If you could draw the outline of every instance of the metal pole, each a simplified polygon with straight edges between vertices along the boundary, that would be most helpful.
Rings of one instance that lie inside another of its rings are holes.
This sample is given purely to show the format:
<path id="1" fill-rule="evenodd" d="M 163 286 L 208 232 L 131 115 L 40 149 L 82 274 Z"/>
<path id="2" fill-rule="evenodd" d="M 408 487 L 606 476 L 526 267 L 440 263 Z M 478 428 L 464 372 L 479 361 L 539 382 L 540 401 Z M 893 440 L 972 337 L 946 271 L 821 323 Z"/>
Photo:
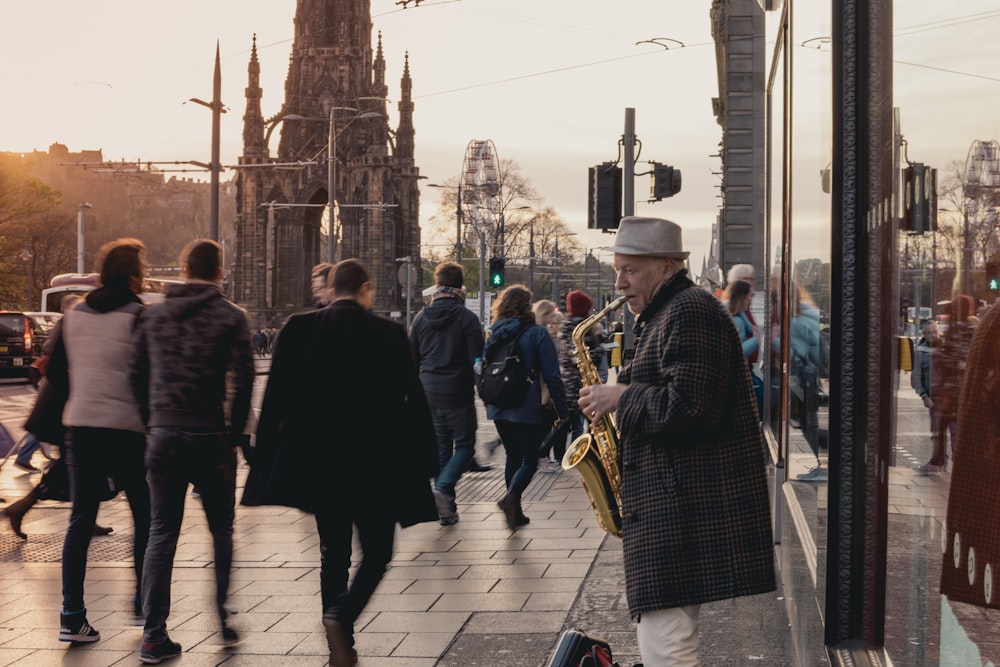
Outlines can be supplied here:
<path id="1" fill-rule="evenodd" d="M 485 302 L 485 251 L 486 251 L 484 230 L 480 227 L 479 232 L 480 239 L 479 278 L 479 300 L 480 320 L 483 325 L 486 325 Z"/>
<path id="2" fill-rule="evenodd" d="M 498 235 L 499 239 L 499 256 L 501 260 L 505 259 L 505 217 L 504 210 L 501 208 L 499 216 L 499 231 Z"/>
<path id="3" fill-rule="evenodd" d="M 222 110 L 221 93 L 221 70 L 219 48 L 219 41 L 217 45 L 213 83 L 211 156 L 210 173 L 210 239 L 219 241 L 219 205 L 220 173 L 221 168 L 220 159 L 220 119 Z"/>
<path id="4" fill-rule="evenodd" d="M 461 265 L 462 261 L 462 228 L 463 224 L 462 203 L 462 186 L 460 180 L 457 189 L 456 216 L 457 225 L 455 250 L 456 254 L 455 262 Z"/>
<path id="5" fill-rule="evenodd" d="M 635 121 L 635 108 L 625 108 L 625 114 L 624 135 L 623 140 L 623 212 L 624 216 L 634 216 L 634 165 L 635 159 L 634 155 L 636 138 Z M 623 355 L 626 350 L 630 350 L 634 347 L 633 318 L 631 311 L 627 307 L 622 309 L 623 333 Z"/>
<path id="6" fill-rule="evenodd" d="M 412 257 L 410 256 L 405 257 L 406 275 L 406 328 L 409 332 L 411 321 L 411 308 L 412 286 Z"/>
<path id="7" fill-rule="evenodd" d="M 583 291 L 587 294 L 588 286 L 589 252 L 589 248 L 585 254 L 584 258 L 583 277 Z"/>
<path id="8" fill-rule="evenodd" d="M 634 216 L 634 171 L 636 134 L 635 133 L 635 108 L 625 108 L 625 117 L 623 159 L 623 216 Z"/>
<path id="9" fill-rule="evenodd" d="M 79 204 L 78 208 L 77 225 L 77 273 L 83 274 L 85 272 L 84 265 L 84 210 L 92 207 L 90 203 L 84 202 Z"/>
<path id="10" fill-rule="evenodd" d="M 962 275 L 962 294 L 970 294 L 971 253 L 972 249 L 969 240 L 969 224 L 968 201 L 963 203 L 963 219 L 964 223 L 963 240 Z"/>
<path id="11" fill-rule="evenodd" d="M 553 292 L 552 300 L 558 305 L 559 303 L 559 257 L 558 238 L 557 236 L 554 246 L 554 269 Z"/>
<path id="12" fill-rule="evenodd" d="M 534 219 L 533 217 L 529 224 L 529 289 L 534 295 L 534 281 L 535 259 L 534 228 Z"/>
<path id="13" fill-rule="evenodd" d="M 336 181 L 336 137 L 334 118 L 334 108 L 332 105 L 329 112 L 328 131 L 328 225 L 328 262 L 332 264 L 336 261 L 337 227 L 336 222 L 336 197 L 335 193 Z"/>

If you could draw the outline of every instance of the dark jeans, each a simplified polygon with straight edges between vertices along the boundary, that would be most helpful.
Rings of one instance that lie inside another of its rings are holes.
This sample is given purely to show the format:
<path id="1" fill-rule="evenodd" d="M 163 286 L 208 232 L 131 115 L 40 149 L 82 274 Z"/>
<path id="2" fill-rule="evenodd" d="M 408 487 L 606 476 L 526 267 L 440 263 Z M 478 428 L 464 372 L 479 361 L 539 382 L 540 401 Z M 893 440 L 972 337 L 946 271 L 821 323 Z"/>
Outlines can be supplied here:
<path id="1" fill-rule="evenodd" d="M 30 466 L 35 451 L 39 450 L 41 444 L 37 436 L 31 433 L 27 433 L 21 447 L 18 452 L 15 462 L 23 466 Z"/>
<path id="2" fill-rule="evenodd" d="M 524 491 L 537 471 L 539 447 L 549 430 L 550 424 L 536 424 L 497 420 L 494 423 L 506 452 L 505 480 L 508 493 L 520 496 Z"/>
<path id="3" fill-rule="evenodd" d="M 152 522 L 142 582 L 142 601 L 145 618 L 144 641 L 157 641 L 166 636 L 166 622 L 170 612 L 172 570 L 183 516 L 185 499 L 189 482 L 198 489 L 213 540 L 215 567 L 216 609 L 221 621 L 226 619 L 225 603 L 228 596 L 233 554 L 233 530 L 235 499 L 236 453 L 221 431 L 201 432 L 172 427 L 153 427 L 146 459 L 147 474 L 152 502 Z"/>
<path id="4" fill-rule="evenodd" d="M 570 431 L 570 421 L 568 418 L 561 426 L 557 427 L 551 426 L 542 443 L 538 451 L 538 458 L 549 458 L 550 451 L 556 462 L 560 462 L 565 454 L 567 445 L 567 437 Z M 553 423 L 557 420 L 558 416 L 554 410 L 545 410 L 547 420 Z"/>
<path id="5" fill-rule="evenodd" d="M 338 619 L 349 636 L 353 637 L 353 624 L 364 609 L 381 580 L 392 557 L 396 521 L 376 505 L 372 505 L 366 508 L 334 507 L 319 509 L 315 515 L 320 542 L 321 566 L 320 577 L 323 614 Z M 353 528 L 356 524 L 362 555 L 361 562 L 348 588 L 348 574 L 351 563 Z"/>
<path id="6" fill-rule="evenodd" d="M 150 494 L 146 481 L 143 460 L 146 442 L 144 433 L 114 429 L 75 427 L 63 450 L 67 460 L 72 508 L 62 554 L 62 577 L 63 611 L 69 613 L 84 610 L 84 583 L 86 572 L 88 551 L 102 495 L 107 487 L 109 477 L 113 478 L 116 487 L 125 491 L 133 517 L 134 527 L 133 555 L 138 594 L 150 525 Z"/>
<path id="7" fill-rule="evenodd" d="M 477 420 L 475 404 L 471 401 L 460 407 L 447 407 L 431 406 L 432 416 L 436 438 L 440 472 L 435 481 L 435 489 L 454 497 L 455 486 L 461 475 L 467 468 L 474 455 L 477 425 Z"/>

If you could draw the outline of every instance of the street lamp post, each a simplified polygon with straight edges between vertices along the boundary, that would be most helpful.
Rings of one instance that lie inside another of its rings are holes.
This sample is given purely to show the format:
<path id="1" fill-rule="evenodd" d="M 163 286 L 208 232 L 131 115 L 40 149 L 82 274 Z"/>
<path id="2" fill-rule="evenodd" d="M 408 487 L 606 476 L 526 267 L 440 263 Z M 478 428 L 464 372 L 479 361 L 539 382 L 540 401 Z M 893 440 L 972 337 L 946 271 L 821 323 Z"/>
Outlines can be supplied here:
<path id="1" fill-rule="evenodd" d="M 187 100 L 209 108 L 212 112 L 211 157 L 211 161 L 209 165 L 210 177 L 210 230 L 209 237 L 215 241 L 219 240 L 219 183 L 221 167 L 220 156 L 220 136 L 221 114 L 227 111 L 221 100 L 221 71 L 219 45 L 217 40 L 213 81 L 213 98 L 210 103 L 194 97 Z"/>
<path id="2" fill-rule="evenodd" d="M 83 202 L 78 205 L 77 228 L 77 273 L 83 274 L 85 272 L 84 265 L 84 210 L 92 207 L 91 203 Z"/>
<path id="3" fill-rule="evenodd" d="M 33 237 L 30 235 L 24 250 L 19 257 L 28 264 L 27 299 L 28 299 L 27 310 L 35 310 L 33 305 L 34 299 L 33 286 L 35 271 L 34 272 L 35 265 L 33 249 Z"/>
<path id="4" fill-rule="evenodd" d="M 529 290 L 534 295 L 534 282 L 535 260 L 534 226 L 534 218 L 532 218 L 529 224 L 529 274 L 528 278 L 529 284 Z"/>
<path id="5" fill-rule="evenodd" d="M 554 245 L 554 268 L 553 291 L 552 301 L 559 304 L 559 238 L 556 237 Z"/>

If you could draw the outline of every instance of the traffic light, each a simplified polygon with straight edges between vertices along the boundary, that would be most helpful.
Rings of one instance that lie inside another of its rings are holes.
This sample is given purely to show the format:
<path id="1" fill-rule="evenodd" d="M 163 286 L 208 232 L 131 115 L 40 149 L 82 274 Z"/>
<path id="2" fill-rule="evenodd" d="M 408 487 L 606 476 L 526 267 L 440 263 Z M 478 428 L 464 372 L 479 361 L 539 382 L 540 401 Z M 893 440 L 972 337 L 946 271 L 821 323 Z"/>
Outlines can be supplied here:
<path id="1" fill-rule="evenodd" d="M 927 231 L 937 231 L 937 221 L 936 169 L 920 163 L 911 163 L 904 171 L 904 184 L 902 230 L 917 234 L 922 234 Z"/>
<path id="2" fill-rule="evenodd" d="M 986 282 L 986 286 L 989 291 L 994 292 L 1000 291 L 1000 258 L 995 258 L 987 262 L 985 266 Z"/>
<path id="3" fill-rule="evenodd" d="M 651 176 L 651 183 L 650 194 L 651 200 L 656 201 L 671 197 L 681 191 L 681 170 L 676 169 L 671 166 L 653 162 L 653 168 Z"/>
<path id="4" fill-rule="evenodd" d="M 617 229 L 621 218 L 622 202 L 622 168 L 610 162 L 606 162 L 588 169 L 588 229 L 599 229 L 604 230 Z"/>
<path id="5" fill-rule="evenodd" d="M 495 257 L 490 259 L 489 264 L 489 282 L 491 287 L 499 289 L 504 286 L 504 276 L 505 262 L 503 258 L 497 258 Z"/>

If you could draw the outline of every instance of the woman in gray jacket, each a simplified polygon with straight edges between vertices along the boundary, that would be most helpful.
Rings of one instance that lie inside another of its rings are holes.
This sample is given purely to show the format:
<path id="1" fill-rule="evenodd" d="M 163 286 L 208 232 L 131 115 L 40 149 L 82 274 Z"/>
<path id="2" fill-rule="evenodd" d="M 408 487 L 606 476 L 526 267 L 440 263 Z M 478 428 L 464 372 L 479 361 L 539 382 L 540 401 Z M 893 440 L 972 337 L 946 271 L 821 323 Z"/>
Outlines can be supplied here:
<path id="1" fill-rule="evenodd" d="M 135 321 L 144 306 L 137 295 L 142 289 L 146 247 L 138 239 L 122 238 L 101 246 L 98 259 L 101 286 L 88 294 L 83 302 L 63 316 L 61 334 L 55 345 L 48 369 L 48 380 L 68 392 L 63 421 L 72 433 L 65 449 L 68 465 L 72 508 L 62 556 L 62 607 L 59 640 L 69 642 L 94 642 L 100 639 L 98 631 L 89 625 L 83 600 L 88 550 L 100 502 L 125 490 L 134 520 L 133 556 L 136 573 L 135 615 L 141 619 L 138 588 L 150 524 L 150 498 L 144 469 L 145 429 L 138 402 L 131 391 L 127 374 Z"/>

